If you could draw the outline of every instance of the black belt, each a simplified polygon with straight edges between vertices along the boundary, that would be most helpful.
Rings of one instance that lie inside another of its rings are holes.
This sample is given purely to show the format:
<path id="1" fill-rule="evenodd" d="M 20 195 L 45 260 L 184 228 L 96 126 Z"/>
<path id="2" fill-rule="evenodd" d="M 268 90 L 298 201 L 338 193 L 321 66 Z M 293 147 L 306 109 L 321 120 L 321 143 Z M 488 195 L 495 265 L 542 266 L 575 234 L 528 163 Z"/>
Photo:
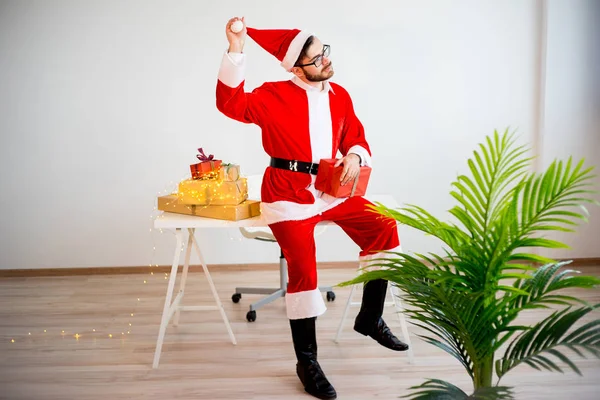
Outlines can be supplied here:
<path id="1" fill-rule="evenodd" d="M 310 174 L 317 175 L 318 171 L 319 163 L 312 163 L 294 160 L 289 160 L 278 158 L 271 158 L 270 166 L 275 168 Z"/>

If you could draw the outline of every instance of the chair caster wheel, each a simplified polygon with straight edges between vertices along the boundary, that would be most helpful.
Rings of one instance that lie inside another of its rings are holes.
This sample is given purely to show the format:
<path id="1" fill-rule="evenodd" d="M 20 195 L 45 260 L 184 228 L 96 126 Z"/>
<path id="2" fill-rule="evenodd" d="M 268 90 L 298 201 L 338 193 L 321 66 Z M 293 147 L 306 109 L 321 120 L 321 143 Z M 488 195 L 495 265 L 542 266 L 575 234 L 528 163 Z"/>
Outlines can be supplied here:
<path id="1" fill-rule="evenodd" d="M 238 303 L 242 297 L 241 293 L 237 293 L 233 294 L 231 300 L 232 298 L 233 303 Z"/>
<path id="2" fill-rule="evenodd" d="M 246 318 L 248 321 L 249 322 L 254 322 L 256 319 L 256 311 L 252 310 L 247 313 Z"/>
<path id="3" fill-rule="evenodd" d="M 335 293 L 332 291 L 328 291 L 326 295 L 327 301 L 334 301 L 336 296 L 335 297 Z"/>

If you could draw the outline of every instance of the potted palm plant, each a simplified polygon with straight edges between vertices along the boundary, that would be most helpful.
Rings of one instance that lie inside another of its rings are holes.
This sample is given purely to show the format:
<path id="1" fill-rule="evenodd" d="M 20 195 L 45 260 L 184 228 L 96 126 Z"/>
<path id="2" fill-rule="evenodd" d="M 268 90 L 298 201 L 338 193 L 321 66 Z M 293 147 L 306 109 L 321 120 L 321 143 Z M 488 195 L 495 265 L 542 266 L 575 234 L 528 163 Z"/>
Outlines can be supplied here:
<path id="1" fill-rule="evenodd" d="M 455 222 L 444 222 L 414 204 L 394 210 L 377 203 L 372 211 L 391 217 L 398 222 L 440 239 L 443 244 L 443 254 L 415 254 L 388 252 L 376 262 L 381 269 L 365 271 L 354 279 L 340 284 L 345 286 L 382 278 L 392 282 L 400 291 L 409 320 L 428 332 L 420 337 L 426 342 L 438 347 L 457 359 L 472 379 L 474 392 L 470 395 L 451 383 L 436 379 L 428 379 L 421 385 L 412 387 L 412 392 L 407 397 L 414 399 L 513 399 L 512 387 L 500 386 L 501 379 L 519 365 L 526 364 L 534 368 L 561 371 L 559 364 L 581 373 L 564 350 L 569 349 L 581 355 L 590 354 L 600 358 L 600 319 L 585 323 L 581 319 L 598 307 L 559 291 L 569 288 L 592 288 L 600 283 L 597 277 L 575 275 L 575 271 L 563 268 L 567 262 L 560 262 L 529 252 L 528 248 L 563 248 L 566 244 L 543 237 L 542 233 L 553 231 L 572 231 L 577 222 L 588 218 L 584 203 L 599 203 L 592 199 L 591 168 L 584 169 L 583 162 L 555 161 L 541 174 L 529 172 L 528 148 L 516 145 L 513 132 L 488 136 L 468 162 L 470 176 L 460 175 L 453 184 L 452 195 L 458 204 L 449 211 Z M 548 308 L 550 315 L 531 326 L 518 325 L 516 320 L 520 313 L 535 308 Z"/>

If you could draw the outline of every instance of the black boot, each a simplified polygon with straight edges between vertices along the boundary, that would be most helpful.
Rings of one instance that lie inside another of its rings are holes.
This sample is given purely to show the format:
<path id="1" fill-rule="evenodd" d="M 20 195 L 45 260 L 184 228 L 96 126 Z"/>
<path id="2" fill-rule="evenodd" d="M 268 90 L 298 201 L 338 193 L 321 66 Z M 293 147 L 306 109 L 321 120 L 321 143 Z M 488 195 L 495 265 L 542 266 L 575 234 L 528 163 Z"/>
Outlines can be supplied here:
<path id="1" fill-rule="evenodd" d="M 372 338 L 383 346 L 396 351 L 403 351 L 408 350 L 409 346 L 401 341 L 395 336 L 392 333 L 387 325 L 381 317 L 382 316 L 387 290 L 387 281 L 382 279 L 378 279 L 365 283 L 361 307 L 355 321 L 354 330 L 364 335 Z"/>
<path id="2" fill-rule="evenodd" d="M 290 320 L 290 324 L 295 352 L 298 361 L 296 368 L 297 374 L 304 387 L 306 392 L 320 399 L 336 399 L 337 395 L 335 390 L 325 376 L 317 360 L 317 349 L 315 323 L 316 317 L 313 318 Z"/>

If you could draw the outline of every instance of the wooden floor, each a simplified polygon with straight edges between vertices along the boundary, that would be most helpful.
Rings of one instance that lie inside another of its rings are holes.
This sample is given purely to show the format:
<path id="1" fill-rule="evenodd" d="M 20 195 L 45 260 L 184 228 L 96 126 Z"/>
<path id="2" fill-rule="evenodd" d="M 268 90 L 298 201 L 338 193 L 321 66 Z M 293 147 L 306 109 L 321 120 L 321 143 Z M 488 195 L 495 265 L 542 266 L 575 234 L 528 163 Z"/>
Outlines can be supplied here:
<path id="1" fill-rule="evenodd" d="M 237 346 L 231 345 L 218 311 L 183 312 L 180 326 L 168 328 L 159 369 L 151 368 L 167 282 L 164 274 L 7 278 L 0 279 L 0 398 L 13 400 L 78 399 L 308 399 L 295 374 L 295 361 L 288 322 L 282 298 L 258 311 L 257 322 L 249 323 L 245 320 L 248 304 L 259 297 L 246 295 L 238 305 L 229 300 L 236 285 L 261 286 L 269 282 L 276 286 L 278 279 L 275 271 L 236 271 L 213 268 L 212 275 L 233 327 L 238 342 Z M 394 399 L 406 394 L 409 386 L 421 383 L 426 378 L 442 378 L 469 390 L 470 381 L 460 365 L 453 358 L 415 337 L 420 331 L 410 325 L 416 363 L 409 364 L 405 353 L 392 352 L 351 330 L 351 321 L 358 310 L 353 307 L 341 342 L 337 345 L 333 340 L 349 290 L 338 288 L 336 301 L 328 304 L 328 312 L 318 319 L 319 360 L 326 374 L 337 390 L 339 399 Z M 583 400 L 600 398 L 596 393 L 600 388 L 600 361 L 574 356 L 584 375 L 539 372 L 527 366 L 516 369 L 502 383 L 516 386 L 519 399 Z M 185 304 L 212 304 L 208 286 L 202 274 L 194 271 L 188 279 Z M 353 269 L 324 269 L 319 274 L 321 284 L 334 284 L 352 277 Z M 399 323 L 389 307 L 384 316 L 394 331 L 400 336 Z M 577 293 L 588 300 L 598 302 L 600 298 L 598 289 Z M 524 316 L 524 322 L 537 320 L 541 313 Z M 586 269 L 586 273 L 599 273 L 600 268 Z"/>

